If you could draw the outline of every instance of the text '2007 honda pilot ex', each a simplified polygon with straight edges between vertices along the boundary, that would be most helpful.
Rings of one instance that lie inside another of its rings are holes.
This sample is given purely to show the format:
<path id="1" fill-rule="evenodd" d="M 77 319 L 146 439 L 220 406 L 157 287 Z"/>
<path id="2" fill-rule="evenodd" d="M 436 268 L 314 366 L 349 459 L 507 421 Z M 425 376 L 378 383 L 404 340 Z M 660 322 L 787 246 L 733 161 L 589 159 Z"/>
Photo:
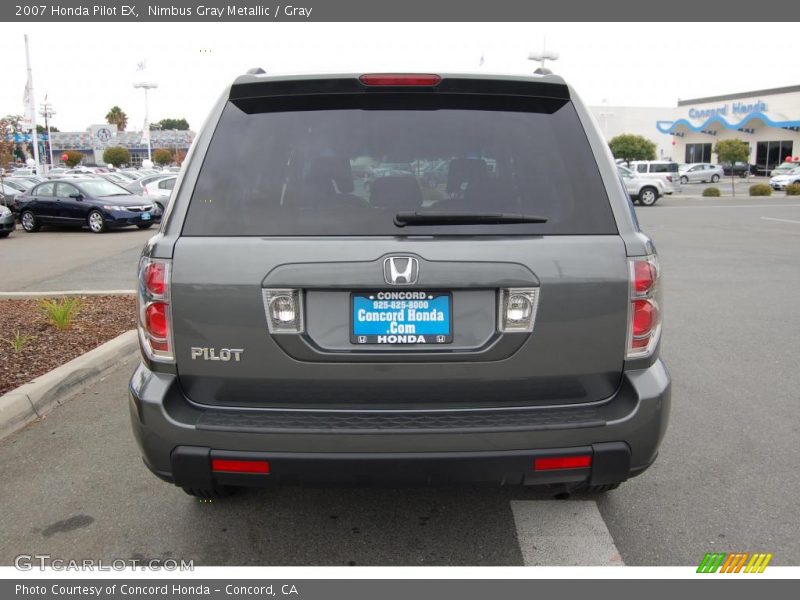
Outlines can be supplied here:
<path id="1" fill-rule="evenodd" d="M 641 233 L 611 155 L 582 103 L 559 77 L 394 74 L 274 77 L 255 72 L 237 78 L 218 102 L 185 163 L 161 232 L 149 241 L 141 257 L 139 282 L 140 336 L 143 358 L 130 383 L 130 417 L 147 466 L 159 477 L 203 498 L 237 487 L 290 482 L 480 482 L 548 486 L 555 494 L 609 490 L 652 465 L 667 425 L 671 378 L 658 355 L 661 327 L 658 260 L 652 242 Z"/>

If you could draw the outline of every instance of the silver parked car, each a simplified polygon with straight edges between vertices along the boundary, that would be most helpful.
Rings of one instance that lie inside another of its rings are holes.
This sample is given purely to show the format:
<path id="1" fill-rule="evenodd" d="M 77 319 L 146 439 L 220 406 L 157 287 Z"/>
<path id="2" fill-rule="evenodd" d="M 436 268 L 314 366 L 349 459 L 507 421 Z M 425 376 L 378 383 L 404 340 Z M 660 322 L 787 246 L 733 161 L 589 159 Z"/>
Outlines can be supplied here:
<path id="1" fill-rule="evenodd" d="M 707 163 L 692 163 L 684 165 L 680 165 L 679 170 L 680 184 L 695 183 L 704 183 L 708 182 L 715 183 L 719 181 L 724 175 L 723 166 Z"/>
<path id="2" fill-rule="evenodd" d="M 0 238 L 8 237 L 15 228 L 15 219 L 10 209 L 0 204 Z"/>

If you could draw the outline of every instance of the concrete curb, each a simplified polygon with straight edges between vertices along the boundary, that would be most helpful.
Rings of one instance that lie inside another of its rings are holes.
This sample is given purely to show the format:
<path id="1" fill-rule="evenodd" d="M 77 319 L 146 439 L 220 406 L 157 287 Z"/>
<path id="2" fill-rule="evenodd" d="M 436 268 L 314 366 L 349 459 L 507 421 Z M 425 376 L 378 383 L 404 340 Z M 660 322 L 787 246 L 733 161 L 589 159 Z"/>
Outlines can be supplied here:
<path id="1" fill-rule="evenodd" d="M 88 385 L 123 358 L 135 352 L 138 348 L 138 338 L 136 330 L 130 330 L 92 350 L 5 394 L 0 397 L 0 440 L 29 423 L 44 416 L 74 394 Z"/>
<path id="2" fill-rule="evenodd" d="M 38 291 L 0 292 L 0 300 L 7 299 L 26 299 L 37 298 L 75 296 L 99 296 L 122 295 L 136 295 L 136 290 L 78 290 L 56 291 Z"/>

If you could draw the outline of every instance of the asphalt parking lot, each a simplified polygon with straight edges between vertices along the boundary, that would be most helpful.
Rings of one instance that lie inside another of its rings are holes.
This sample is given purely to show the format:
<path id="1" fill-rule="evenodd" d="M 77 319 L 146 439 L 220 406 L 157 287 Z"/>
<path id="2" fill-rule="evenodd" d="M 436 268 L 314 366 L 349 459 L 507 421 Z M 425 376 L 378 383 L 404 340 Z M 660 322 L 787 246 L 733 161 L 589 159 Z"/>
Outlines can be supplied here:
<path id="1" fill-rule="evenodd" d="M 707 551 L 772 552 L 774 565 L 800 565 L 800 476 L 795 465 L 800 421 L 797 410 L 800 344 L 796 302 L 800 294 L 800 199 L 744 197 L 711 199 L 664 198 L 654 207 L 637 209 L 642 228 L 656 241 L 664 271 L 665 325 L 662 353 L 673 375 L 673 402 L 670 426 L 658 460 L 650 470 L 608 494 L 555 501 L 529 490 L 492 488 L 288 488 L 246 491 L 230 499 L 203 504 L 151 476 L 141 463 L 128 424 L 126 385 L 135 357 L 37 423 L 0 442 L 4 486 L 0 487 L 4 526 L 0 531 L 0 564 L 12 564 L 15 555 L 40 553 L 63 558 L 194 559 L 197 565 L 477 565 L 580 564 L 696 565 Z M 97 262 L 116 262 L 119 271 L 133 271 L 139 246 L 150 233 L 132 231 L 100 236 L 79 233 L 82 244 L 105 240 L 116 247 Z M 13 280 L 11 285 L 33 287 L 38 281 Z M 72 281 L 66 271 L 60 275 L 62 288 Z"/>
<path id="2" fill-rule="evenodd" d="M 25 233 L 18 224 L 16 231 L 9 237 L 1 240 L 0 251 L 2 255 L 0 262 L 0 292 L 72 291 L 77 290 L 133 290 L 136 285 L 136 270 L 143 243 L 157 231 L 133 228 L 115 229 L 101 235 L 93 234 L 86 229 L 47 227 L 36 233 Z"/>

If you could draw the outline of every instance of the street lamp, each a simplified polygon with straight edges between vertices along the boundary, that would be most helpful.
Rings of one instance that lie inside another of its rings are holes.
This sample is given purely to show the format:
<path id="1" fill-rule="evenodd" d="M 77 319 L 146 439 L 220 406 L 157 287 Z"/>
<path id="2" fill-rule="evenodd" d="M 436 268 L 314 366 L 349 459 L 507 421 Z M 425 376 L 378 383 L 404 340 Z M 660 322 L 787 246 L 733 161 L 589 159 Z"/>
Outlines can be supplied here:
<path id="1" fill-rule="evenodd" d="M 157 88 L 158 86 L 156 83 L 146 82 L 133 83 L 133 87 L 139 89 L 144 89 L 145 103 L 145 113 L 144 136 L 146 136 L 148 161 L 151 161 L 151 146 L 150 135 L 148 95 L 148 90 Z"/>
<path id="2" fill-rule="evenodd" d="M 52 143 L 49 121 L 56 113 L 53 109 L 52 104 L 47 102 L 47 93 L 45 96 L 45 102 L 41 106 L 40 115 L 44 117 L 45 121 L 45 126 L 47 133 L 47 146 L 49 150 L 49 168 L 54 167 Z"/>
<path id="3" fill-rule="evenodd" d="M 559 58 L 559 54 L 556 52 L 551 50 L 547 50 L 544 45 L 541 52 L 533 52 L 529 53 L 528 59 L 539 62 L 541 66 L 534 72 L 538 74 L 549 74 L 552 72 L 544 66 L 547 60 L 555 61 Z"/>

